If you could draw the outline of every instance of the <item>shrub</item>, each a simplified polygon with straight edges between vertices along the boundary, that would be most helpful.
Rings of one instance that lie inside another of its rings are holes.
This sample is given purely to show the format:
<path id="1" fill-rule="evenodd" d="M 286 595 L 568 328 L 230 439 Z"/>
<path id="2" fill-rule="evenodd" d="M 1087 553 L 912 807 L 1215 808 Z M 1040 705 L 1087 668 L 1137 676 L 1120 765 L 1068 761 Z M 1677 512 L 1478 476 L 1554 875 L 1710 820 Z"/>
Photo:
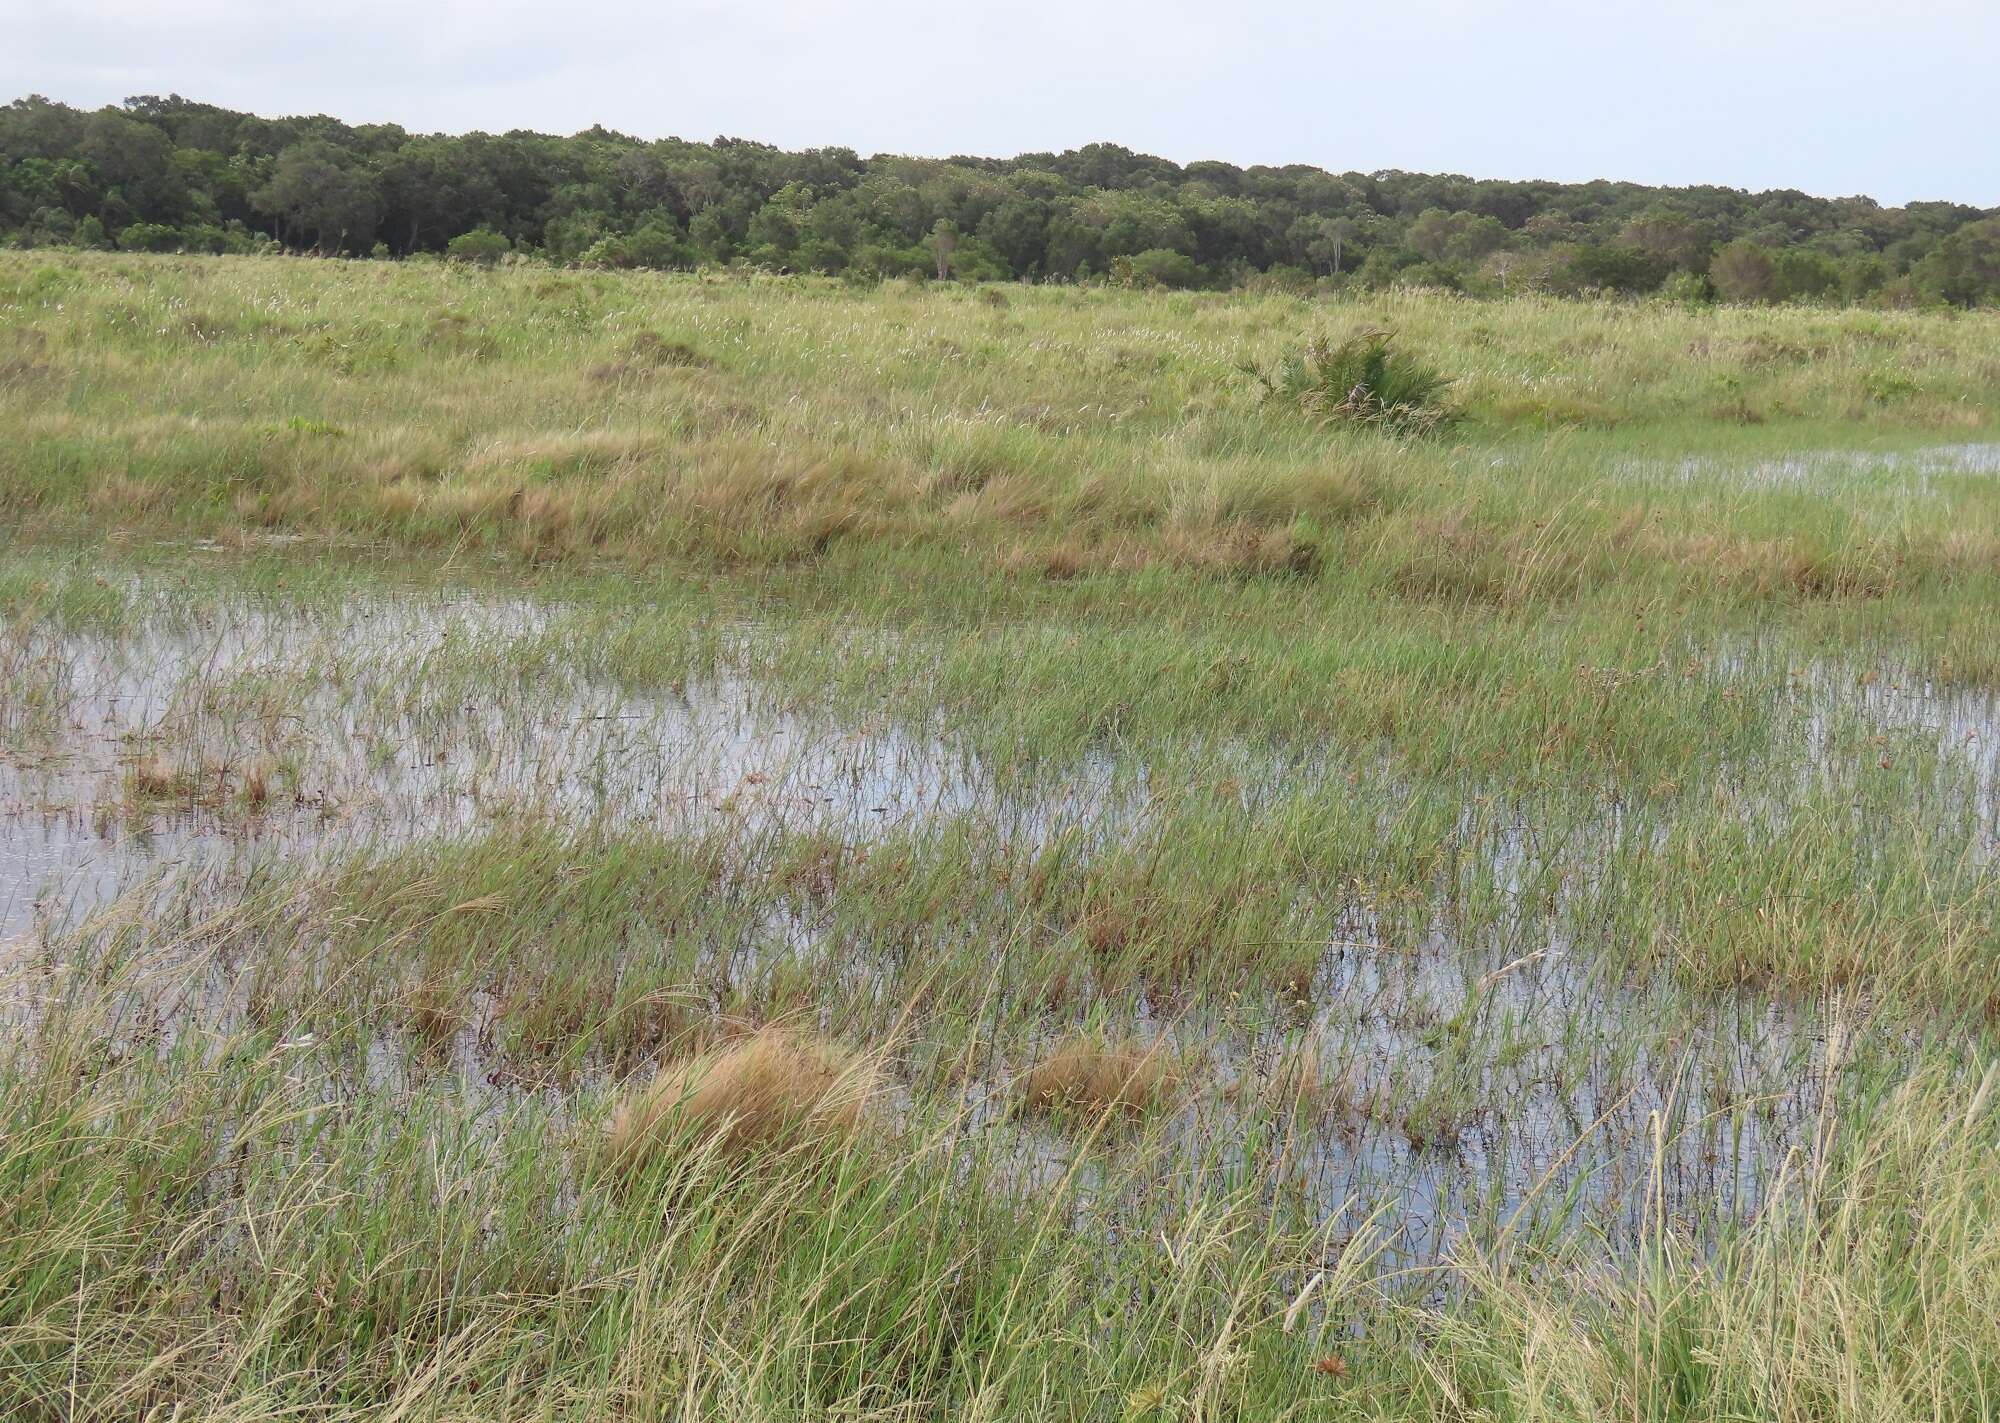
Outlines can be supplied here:
<path id="1" fill-rule="evenodd" d="M 651 367 L 671 366 L 689 368 L 710 366 L 712 361 L 687 342 L 679 340 L 667 340 L 654 331 L 643 330 L 636 333 L 627 345 L 628 358 L 636 364 Z"/>
<path id="2" fill-rule="evenodd" d="M 505 235 L 483 227 L 456 236 L 448 242 L 446 252 L 449 260 L 490 266 L 496 263 L 511 251 L 511 243 Z"/>
<path id="3" fill-rule="evenodd" d="M 603 237 L 577 258 L 580 265 L 608 269 L 647 269 L 664 270 L 692 265 L 692 256 L 678 232 L 667 224 L 654 219 L 628 235 Z"/>
<path id="4" fill-rule="evenodd" d="M 180 231 L 187 251 L 214 254 L 247 252 L 252 247 L 249 238 L 238 226 L 224 227 L 209 224 L 190 224 Z"/>
<path id="5" fill-rule="evenodd" d="M 1456 412 L 1443 400 L 1451 380 L 1415 356 L 1394 349 L 1392 332 L 1371 329 L 1360 332 L 1335 345 L 1320 337 L 1312 338 L 1302 356 L 1286 357 L 1274 379 L 1250 365 L 1243 368 L 1263 386 L 1266 400 L 1294 406 L 1320 422 L 1368 424 L 1405 433 L 1424 434 L 1443 428 L 1456 418 Z"/>
<path id="6" fill-rule="evenodd" d="M 1142 251 L 1129 257 L 1114 258 L 1114 272 L 1118 272 L 1122 263 L 1127 285 L 1181 289 L 1195 286 L 1200 278 L 1200 271 L 1192 259 L 1177 251 L 1157 248 Z"/>
<path id="7" fill-rule="evenodd" d="M 1438 291 L 1461 292 L 1465 287 L 1463 272 L 1454 264 L 1439 262 L 1422 262 L 1401 269 L 1397 277 L 1397 285 L 1425 288 Z"/>
<path id="8" fill-rule="evenodd" d="M 1715 253 L 1711 261 L 1709 279 L 1719 298 L 1728 303 L 1751 303 L 1767 301 L 1774 295 L 1776 283 L 1775 267 L 1768 251 L 1756 243 L 1740 239 L 1726 244 Z"/>
<path id="9" fill-rule="evenodd" d="M 184 239 L 179 229 L 168 225 L 148 223 L 134 223 L 123 230 L 118 239 L 119 246 L 128 251 L 147 252 L 172 252 L 184 247 Z"/>
<path id="10" fill-rule="evenodd" d="M 1603 246 L 1587 245 L 1578 248 L 1572 255 L 1564 276 L 1566 289 L 1576 292 L 1602 291 L 1614 293 L 1635 294 L 1657 290 L 1672 269 L 1666 259 L 1636 247 L 1617 245 Z"/>
<path id="11" fill-rule="evenodd" d="M 1675 271 L 1660 288 L 1660 296 L 1669 303 L 1689 307 L 1705 306 L 1713 300 L 1713 294 L 1706 278 L 1699 274 L 1687 271 Z"/>
<path id="12" fill-rule="evenodd" d="M 849 275 L 883 280 L 894 277 L 918 275 L 929 271 L 933 258 L 920 246 L 897 247 L 878 243 L 870 243 L 858 247 L 848 268 Z"/>

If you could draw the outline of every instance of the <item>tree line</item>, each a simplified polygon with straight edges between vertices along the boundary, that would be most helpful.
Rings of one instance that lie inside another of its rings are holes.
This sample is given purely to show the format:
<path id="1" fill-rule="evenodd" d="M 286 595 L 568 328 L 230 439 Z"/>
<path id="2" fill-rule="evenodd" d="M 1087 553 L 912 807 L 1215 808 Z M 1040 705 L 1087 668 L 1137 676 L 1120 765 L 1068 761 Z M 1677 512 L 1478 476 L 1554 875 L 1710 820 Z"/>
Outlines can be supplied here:
<path id="1" fill-rule="evenodd" d="M 564 137 L 534 133 L 419 135 L 390 124 L 351 125 L 326 116 L 268 119 L 179 98 L 143 96 L 90 112 L 34 96 L 0 107 L 0 240 L 12 245 L 216 252 L 278 249 L 329 256 L 402 258 L 430 254 L 490 263 L 513 254 L 581 266 L 674 269 L 731 264 L 856 278 L 1100 281 L 1173 288 L 1426 285 L 1483 295 L 1513 292 L 1662 294 L 1686 300 L 2000 304 L 2000 211 L 1941 201 L 1887 207 L 1865 197 L 1825 199 L 1795 191 L 1473 179 L 1461 176 L 1172 162 L 1109 144 L 1004 159 L 871 157 L 840 147 L 791 152 L 740 139 L 648 141 L 600 128 Z"/>

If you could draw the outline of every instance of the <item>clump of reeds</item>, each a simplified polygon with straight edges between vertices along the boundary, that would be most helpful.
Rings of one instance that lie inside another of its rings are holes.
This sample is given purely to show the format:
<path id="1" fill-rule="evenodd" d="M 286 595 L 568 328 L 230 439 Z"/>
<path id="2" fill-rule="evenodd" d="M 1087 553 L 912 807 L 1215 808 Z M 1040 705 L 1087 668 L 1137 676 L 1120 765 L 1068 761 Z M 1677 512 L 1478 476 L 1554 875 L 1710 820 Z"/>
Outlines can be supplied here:
<path id="1" fill-rule="evenodd" d="M 741 1155 L 765 1148 L 837 1145 L 853 1137 L 877 1084 L 876 1069 L 870 1061 L 822 1038 L 787 1028 L 766 1027 L 738 1040 L 669 1067 L 615 1110 L 607 1135 L 608 1158 L 619 1170 L 637 1171 L 679 1148 L 710 1145 L 726 1154 Z"/>
<path id="2" fill-rule="evenodd" d="M 1108 1039 L 1094 1034 L 1078 1034 L 1062 1040 L 1021 1077 L 1016 1089 L 1021 1106 L 1030 1111 L 1082 1110 L 1098 1116 L 1112 1112 L 1135 1117 L 1157 1109 L 1170 1101 L 1180 1082 L 1176 1065 L 1163 1044 Z"/>
<path id="3" fill-rule="evenodd" d="M 127 800 L 137 804 L 164 801 L 192 802 L 202 791 L 202 779 L 192 770 L 174 766 L 155 758 L 149 758 L 129 764 L 124 779 Z"/>
<path id="4" fill-rule="evenodd" d="M 469 1019 L 466 990 L 443 973 L 428 973 L 419 976 L 396 1004 L 403 1022 L 429 1056 L 443 1056 Z"/>
<path id="5" fill-rule="evenodd" d="M 1281 1110 L 1309 1113 L 1318 1111 L 1329 1098 L 1329 1086 L 1317 1043 L 1308 1040 L 1283 1053 L 1267 1086 L 1267 1097 Z"/>
<path id="6" fill-rule="evenodd" d="M 1223 1099 L 1239 1105 L 1263 1107 L 1279 1115 L 1315 1118 L 1335 1110 L 1345 1119 L 1357 1118 L 1365 1112 L 1365 1106 L 1353 1099 L 1352 1084 L 1345 1073 L 1329 1074 L 1321 1046 L 1310 1038 L 1283 1050 L 1266 1075 L 1248 1074 L 1225 1087 Z"/>

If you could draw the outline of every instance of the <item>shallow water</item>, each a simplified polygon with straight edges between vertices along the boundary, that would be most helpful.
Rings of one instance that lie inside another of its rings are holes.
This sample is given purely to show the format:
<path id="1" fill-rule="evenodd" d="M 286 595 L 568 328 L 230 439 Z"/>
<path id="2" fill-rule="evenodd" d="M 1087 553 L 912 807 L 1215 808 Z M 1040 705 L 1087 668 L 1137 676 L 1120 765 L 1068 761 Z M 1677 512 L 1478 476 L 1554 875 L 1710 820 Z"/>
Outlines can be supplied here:
<path id="1" fill-rule="evenodd" d="M 520 811 L 619 828 L 746 837 L 805 829 L 860 843 L 950 817 L 975 814 L 1005 840 L 1035 842 L 1063 832 L 1102 837 L 1139 824 L 1148 804 L 1147 767 L 1107 748 L 1024 785 L 944 737 L 913 732 L 884 707 L 848 722 L 798 709 L 728 666 L 727 641 L 756 637 L 753 626 L 730 628 L 721 665 L 663 690 L 630 691 L 578 673 L 562 645 L 561 609 L 528 601 L 408 593 L 323 604 L 217 598 L 193 616 L 138 616 L 117 632 L 0 628 L 9 676 L 0 691 L 0 943 L 37 927 L 60 927 L 144 877 L 199 864 L 238 864 L 468 832 Z M 1786 670 L 1782 652 L 1741 643 L 1707 652 L 1708 675 L 1751 682 L 1787 678 L 1801 786 L 1861 752 L 1891 758 L 1913 748 L 1938 758 L 1941 776 L 1978 805 L 1981 850 L 2000 848 L 2000 698 L 1988 689 L 1941 687 L 1904 668 L 1819 660 Z M 1316 784 L 1326 769 L 1224 748 L 1249 805 L 1271 790 Z M 1535 853 L 1531 823 L 1485 837 L 1480 853 L 1499 881 L 1517 887 Z M 1626 833 L 1617 805 L 1605 806 L 1604 842 Z M 142 610 L 155 590 L 133 590 Z"/>
<path id="2" fill-rule="evenodd" d="M 953 1097 L 922 1069 L 922 1027 L 891 1059 L 894 1080 L 877 1113 L 925 1134 L 937 1116 L 1031 1195 L 1070 1177 L 1080 1198 L 1149 1213 L 1235 1188 L 1304 1203 L 1381 1252 L 1377 1269 L 1448 1289 L 1440 1270 L 1461 1240 L 1585 1235 L 1616 1252 L 1663 1228 L 1704 1243 L 1762 1211 L 1777 1180 L 1819 1154 L 1857 1056 L 1879 1065 L 1912 1046 L 1871 1028 L 1859 1000 L 1786 1003 L 1743 992 L 1692 997 L 1668 984 L 1611 981 L 1553 932 L 1529 955 L 1503 961 L 1501 940 L 1468 945 L 1440 922 L 1412 944 L 1360 912 L 1344 921 L 1317 974 L 1292 1004 L 1208 1003 L 1140 1014 L 1139 1031 L 1177 1064 L 1189 1088 L 1161 1118 L 1100 1133 L 1016 1112 L 1018 1078 L 1048 1045 L 985 1057 Z M 373 1028 L 341 1043 L 288 1029 L 277 1047 L 325 1105 L 441 1096 L 495 1126 L 516 1110 L 563 1130 L 579 1100 L 618 1089 L 619 1070 L 607 1062 L 563 1063 L 506 1050 L 500 996 L 476 992 L 450 1041 L 424 1050 L 407 1035 Z M 250 1029 L 260 965 L 213 957 L 197 933 L 171 945 L 151 968 L 152 987 L 122 998 L 114 1015 L 117 1052 L 167 1052 L 184 1039 L 224 1044 Z M 70 990 L 87 955 L 58 940 L 0 977 L 0 1019 L 22 1027 Z M 224 918 L 241 888 L 236 871 L 210 863 L 189 873 L 203 885 L 177 907 L 177 924 Z"/>
<path id="3" fill-rule="evenodd" d="M 728 650 L 757 629 L 730 627 L 718 667 L 662 690 L 636 692 L 584 676 L 563 644 L 559 609 L 527 601 L 406 593 L 324 604 L 219 597 L 190 613 L 146 614 L 152 589 L 134 587 L 139 613 L 114 630 L 4 629 L 11 677 L 0 710 L 0 943 L 14 942 L 16 1023 L 51 991 L 66 934 L 133 892 L 224 904 L 260 871 L 476 832 L 515 815 L 754 843 L 778 831 L 811 830 L 849 847 L 968 815 L 1013 843 L 1072 833 L 1104 837 L 1143 827 L 1148 811 L 1146 766 L 1105 751 L 1030 783 L 1004 778 L 950 738 L 912 733 L 887 713 L 845 722 L 801 711 L 729 667 Z M 1387 1203 L 1395 1268 L 1435 1263 L 1467 1231 L 1515 1222 L 1631 1240 L 1664 1217 L 1702 1239 L 1758 1211 L 1782 1170 L 1817 1151 L 1855 1045 L 1893 1054 L 1857 1001 L 1801 1003 L 1618 981 L 1563 937 L 1559 915 L 1524 910 L 1499 932 L 1464 933 L 1446 913 L 1413 938 L 1360 907 L 1349 910 L 1296 1004 L 1160 1006 L 1146 1021 L 1214 1087 L 1168 1118 L 1154 1191 L 1196 1196 L 1221 1179 L 1303 1194 L 1356 1226 Z M 1858 734 L 1915 739 L 1971 784 L 1990 846 L 2000 765 L 2000 707 L 1992 697 L 1827 663 L 1792 676 L 1801 783 Z M 559 1079 L 522 1072 L 493 1043 L 498 1002 L 479 1000 L 441 1058 L 417 1060 L 393 1035 L 368 1042 L 358 1086 L 350 1064 L 324 1059 L 329 1094 L 453 1080 L 482 1113 L 604 1086 L 605 1063 Z M 995 1061 L 968 1086 L 964 1129 L 998 1142 L 1029 1178 L 1050 1179 L 1079 1161 L 1067 1135 L 1009 1112 L 1010 1069 Z M 1466 849 L 1507 896 L 1550 869 L 1586 884 L 1592 859 L 1629 830 L 1610 806 L 1597 839 L 1556 851 L 1467 815 Z M 806 918 L 761 925 L 760 941 L 836 974 L 887 974 Z M 172 1038 L 177 1013 L 222 1032 L 245 1011 L 236 971 L 217 967 L 202 990 L 150 1008 L 156 1037 Z M 1270 1112 L 1272 1086 L 1305 1043 L 1316 1060 L 1309 1110 Z M 1745 675 L 1771 658 L 1752 646 L 1711 657 L 1717 676 Z M 301 1045 L 301 1070 L 323 1051 Z"/>
<path id="4" fill-rule="evenodd" d="M 2000 475 L 2000 443 L 1968 442 L 1899 450 L 1832 449 L 1763 455 L 1694 455 L 1673 459 L 1627 461 L 1617 468 L 1618 476 L 1631 482 L 1658 485 L 1712 484 L 1835 492 L 1860 486 L 1914 495 L 1930 494 L 1943 477 Z"/>
<path id="5" fill-rule="evenodd" d="M 143 624 L 120 636 L 38 634 L 0 716 L 10 734 L 0 746 L 0 943 L 37 926 L 60 927 L 148 875 L 197 864 L 236 863 L 465 832 L 524 808 L 566 820 L 683 834 L 816 830 L 851 841 L 875 839 L 920 820 L 980 808 L 1011 834 L 1040 833 L 1079 810 L 1099 819 L 1117 792 L 1108 757 L 1083 766 L 1064 785 L 1039 798 L 997 793 L 975 760 L 886 720 L 850 726 L 798 715 L 728 671 L 647 696 L 591 683 L 567 670 L 550 638 L 552 608 L 525 603 L 410 595 L 317 606 L 219 605 L 196 623 Z M 523 665 L 508 665 L 508 650 L 534 649 Z"/>

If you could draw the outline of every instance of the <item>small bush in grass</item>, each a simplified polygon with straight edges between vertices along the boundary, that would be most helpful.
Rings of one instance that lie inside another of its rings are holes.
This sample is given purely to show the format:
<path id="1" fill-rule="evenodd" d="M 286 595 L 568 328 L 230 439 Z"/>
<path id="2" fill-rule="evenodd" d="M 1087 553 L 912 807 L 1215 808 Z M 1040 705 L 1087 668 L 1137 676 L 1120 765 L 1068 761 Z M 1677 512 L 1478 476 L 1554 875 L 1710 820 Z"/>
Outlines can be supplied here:
<path id="1" fill-rule="evenodd" d="M 118 238 L 118 245 L 128 251 L 161 253 L 182 250 L 186 244 L 182 232 L 174 227 L 160 224 L 134 223 L 125 228 Z"/>
<path id="2" fill-rule="evenodd" d="M 489 266 L 496 264 L 513 249 L 510 240 L 503 234 L 481 227 L 454 237 L 447 244 L 447 257 L 450 261 Z"/>
<path id="3" fill-rule="evenodd" d="M 1266 400 L 1295 407 L 1320 422 L 1365 424 L 1410 434 L 1426 434 L 1450 424 L 1458 414 L 1444 400 L 1452 381 L 1417 357 L 1393 348 L 1393 333 L 1370 328 L 1335 344 L 1322 337 L 1313 338 L 1302 355 L 1285 358 L 1274 378 L 1251 365 L 1243 368 L 1263 386 Z"/>

